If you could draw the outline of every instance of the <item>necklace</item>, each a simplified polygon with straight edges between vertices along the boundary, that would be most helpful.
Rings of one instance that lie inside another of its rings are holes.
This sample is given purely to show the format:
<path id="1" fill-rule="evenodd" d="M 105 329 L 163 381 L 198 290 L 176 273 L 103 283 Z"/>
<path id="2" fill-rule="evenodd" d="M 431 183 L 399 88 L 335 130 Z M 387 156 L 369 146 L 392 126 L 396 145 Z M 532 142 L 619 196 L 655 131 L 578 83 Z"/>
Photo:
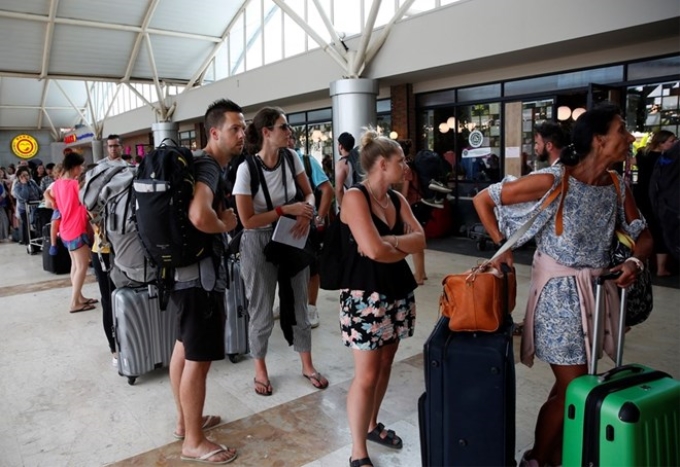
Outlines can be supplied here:
<path id="1" fill-rule="evenodd" d="M 388 197 L 384 205 L 380 203 L 380 202 L 374 194 L 370 182 L 367 180 L 365 180 L 372 198 L 374 199 L 378 206 L 385 210 L 388 208 L 390 199 Z"/>

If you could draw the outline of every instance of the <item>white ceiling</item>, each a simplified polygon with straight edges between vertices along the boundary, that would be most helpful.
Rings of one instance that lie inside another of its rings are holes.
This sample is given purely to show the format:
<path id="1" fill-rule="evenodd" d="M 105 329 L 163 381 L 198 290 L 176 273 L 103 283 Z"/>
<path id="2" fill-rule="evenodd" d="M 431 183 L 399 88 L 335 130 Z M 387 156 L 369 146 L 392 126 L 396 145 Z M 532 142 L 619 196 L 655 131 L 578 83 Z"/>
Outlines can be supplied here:
<path id="1" fill-rule="evenodd" d="M 249 0 L 120 0 L 113 2 L 106 0 L 3 0 L 0 4 L 0 94 L 0 129 L 56 129 L 73 126 L 82 120 L 81 114 L 88 115 L 88 90 L 85 81 L 135 82 L 185 84 L 203 70 L 217 46 L 222 42 L 231 22 Z"/>

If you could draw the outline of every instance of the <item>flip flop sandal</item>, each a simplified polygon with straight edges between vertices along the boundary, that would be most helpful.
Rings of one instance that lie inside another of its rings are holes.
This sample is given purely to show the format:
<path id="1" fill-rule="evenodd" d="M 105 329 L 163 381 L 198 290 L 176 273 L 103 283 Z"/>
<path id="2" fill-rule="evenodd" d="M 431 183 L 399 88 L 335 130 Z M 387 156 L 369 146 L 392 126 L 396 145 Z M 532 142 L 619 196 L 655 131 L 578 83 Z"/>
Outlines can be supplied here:
<path id="1" fill-rule="evenodd" d="M 349 466 L 352 467 L 361 467 L 363 466 L 374 467 L 369 457 L 353 460 L 352 460 L 350 456 L 349 462 Z"/>
<path id="2" fill-rule="evenodd" d="M 265 382 L 258 381 L 256 378 L 253 379 L 256 388 L 254 389 L 256 394 L 262 396 L 271 396 L 273 392 L 270 381 L 268 380 Z M 256 387 L 264 388 L 264 392 L 259 392 Z"/>
<path id="3" fill-rule="evenodd" d="M 319 372 L 315 372 L 309 375 L 303 373 L 303 376 L 309 380 L 315 388 L 320 389 L 322 390 L 327 388 L 329 384 L 329 383 L 326 379 L 325 383 L 323 382 L 322 381 L 323 377 Z"/>
<path id="4" fill-rule="evenodd" d="M 207 415 L 202 417 L 203 422 L 201 428 L 204 431 L 208 430 L 215 427 L 221 423 L 221 417 L 217 415 Z M 184 440 L 185 436 L 177 433 L 173 431 L 173 438 L 180 440 Z"/>
<path id="5" fill-rule="evenodd" d="M 384 425 L 382 423 L 378 423 L 374 429 L 367 434 L 367 440 L 375 442 L 394 449 L 400 449 L 403 447 L 403 443 L 400 437 L 399 438 L 393 430 L 386 430 Z M 382 438 L 381 434 L 384 430 L 386 431 L 386 436 Z"/>
<path id="6" fill-rule="evenodd" d="M 80 307 L 81 308 L 73 309 L 69 310 L 69 313 L 75 313 L 92 310 L 96 308 L 94 305 L 90 304 L 86 304 Z"/>
<path id="7" fill-rule="evenodd" d="M 223 452 L 228 452 L 229 448 L 223 445 L 217 445 L 220 447 L 203 455 L 198 457 L 180 456 L 180 459 L 183 461 L 201 463 L 211 465 L 222 465 L 230 463 L 234 461 L 238 456 L 237 452 L 231 457 L 223 461 L 209 461 L 210 458 L 214 456 Z"/>
<path id="8" fill-rule="evenodd" d="M 93 305 L 99 302 L 99 300 L 98 299 L 94 299 L 90 298 L 92 299 L 88 299 L 83 303 L 86 305 Z"/>

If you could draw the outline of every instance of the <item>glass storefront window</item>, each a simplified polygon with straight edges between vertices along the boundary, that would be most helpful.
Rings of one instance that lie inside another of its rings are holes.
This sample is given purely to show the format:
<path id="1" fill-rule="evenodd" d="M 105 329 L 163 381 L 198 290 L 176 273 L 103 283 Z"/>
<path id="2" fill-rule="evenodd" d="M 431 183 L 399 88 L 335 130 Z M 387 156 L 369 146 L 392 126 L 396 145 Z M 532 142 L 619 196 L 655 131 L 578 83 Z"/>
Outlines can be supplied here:
<path id="1" fill-rule="evenodd" d="M 473 181 L 500 181 L 501 177 L 501 126 L 500 103 L 489 103 L 457 107 L 457 123 L 460 154 L 457 160 L 456 178 Z"/>
<path id="2" fill-rule="evenodd" d="M 179 132 L 179 142 L 180 146 L 186 147 L 192 150 L 197 150 L 196 132 L 193 130 L 189 131 Z"/>
<path id="3" fill-rule="evenodd" d="M 629 64 L 628 67 L 627 79 L 631 81 L 652 78 L 659 78 L 677 75 L 680 75 L 680 56 L 674 56 L 655 60 L 633 63 Z"/>
<path id="4" fill-rule="evenodd" d="M 319 163 L 323 165 L 323 158 L 326 156 L 333 157 L 333 146 L 332 123 L 330 121 L 322 123 L 308 125 L 307 134 L 307 140 L 308 154 L 316 158 Z"/>
<path id="5" fill-rule="evenodd" d="M 626 115 L 627 123 L 630 130 L 645 133 L 656 132 L 660 130 L 670 131 L 677 135 L 680 128 L 680 81 L 672 81 L 670 82 L 631 87 L 627 89 L 626 103 L 627 110 Z"/>
<path id="6" fill-rule="evenodd" d="M 522 138 L 521 159 L 522 169 L 521 174 L 524 175 L 534 170 L 538 170 L 547 166 L 547 162 L 538 162 L 536 156 L 534 149 L 534 133 L 536 126 L 548 121 L 552 121 L 553 105 L 553 99 L 529 101 L 522 102 Z"/>

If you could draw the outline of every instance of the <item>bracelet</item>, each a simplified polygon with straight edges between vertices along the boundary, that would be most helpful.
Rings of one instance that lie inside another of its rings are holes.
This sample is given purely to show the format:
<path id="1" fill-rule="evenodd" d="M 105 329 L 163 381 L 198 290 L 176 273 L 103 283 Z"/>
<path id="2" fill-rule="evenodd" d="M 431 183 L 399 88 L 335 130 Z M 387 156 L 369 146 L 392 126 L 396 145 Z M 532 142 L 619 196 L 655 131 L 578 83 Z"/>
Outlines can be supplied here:
<path id="1" fill-rule="evenodd" d="M 284 215 L 283 210 L 281 206 L 277 206 L 275 209 L 275 211 L 278 216 L 278 217 L 282 217 Z"/>
<path id="2" fill-rule="evenodd" d="M 644 270 L 644 264 L 639 258 L 632 256 L 628 258 L 623 262 L 633 262 L 636 266 L 639 272 L 643 272 Z"/>
<path id="3" fill-rule="evenodd" d="M 507 240 L 506 238 L 502 238 L 499 242 L 495 243 L 495 245 L 497 248 L 501 248 L 506 242 Z"/>
<path id="4" fill-rule="evenodd" d="M 395 239 L 395 243 L 394 248 L 398 250 L 399 240 L 398 242 L 398 237 L 395 235 L 393 235 L 394 239 Z"/>

